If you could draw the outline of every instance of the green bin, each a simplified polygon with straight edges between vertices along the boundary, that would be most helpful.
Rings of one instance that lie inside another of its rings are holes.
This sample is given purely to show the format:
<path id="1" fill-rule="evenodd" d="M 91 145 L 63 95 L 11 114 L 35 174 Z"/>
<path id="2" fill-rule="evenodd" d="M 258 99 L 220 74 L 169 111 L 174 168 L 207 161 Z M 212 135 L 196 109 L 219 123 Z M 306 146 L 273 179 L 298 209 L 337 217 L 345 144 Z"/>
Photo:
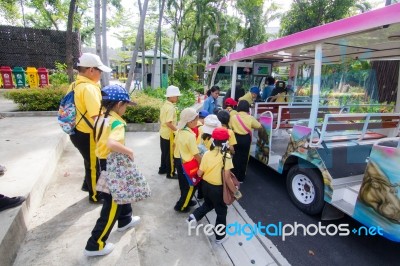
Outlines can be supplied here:
<path id="1" fill-rule="evenodd" d="M 12 72 L 13 72 L 15 79 L 16 87 L 18 88 L 22 88 L 26 87 L 26 78 L 24 69 L 21 67 L 14 67 Z"/>

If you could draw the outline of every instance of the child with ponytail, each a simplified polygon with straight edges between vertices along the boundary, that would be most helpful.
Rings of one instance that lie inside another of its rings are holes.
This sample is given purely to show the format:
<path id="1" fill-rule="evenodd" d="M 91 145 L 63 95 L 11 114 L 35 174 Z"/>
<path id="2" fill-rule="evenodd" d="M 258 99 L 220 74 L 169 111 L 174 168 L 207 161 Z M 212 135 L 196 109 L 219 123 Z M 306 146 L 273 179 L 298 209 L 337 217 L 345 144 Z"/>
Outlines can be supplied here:
<path id="1" fill-rule="evenodd" d="M 227 129 L 219 126 L 218 128 L 214 129 L 211 136 L 212 138 L 212 143 L 209 151 L 206 152 L 203 157 L 198 171 L 198 175 L 203 177 L 202 186 L 204 199 L 204 203 L 191 214 L 187 220 L 190 225 L 196 225 L 206 214 L 214 209 L 217 215 L 215 225 L 216 244 L 222 244 L 227 238 L 225 231 L 227 211 L 227 206 L 224 202 L 223 198 L 223 194 L 222 171 L 229 172 L 233 167 L 231 155 L 229 153 L 229 144 L 228 146 L 229 133 Z M 231 184 L 226 184 L 230 187 L 234 187 L 233 183 Z"/>
<path id="2" fill-rule="evenodd" d="M 107 160 L 107 156 L 112 152 L 122 153 L 128 155 L 133 161 L 134 157 L 133 150 L 125 146 L 125 131 L 126 123 L 121 117 L 125 112 L 128 105 L 134 105 L 125 89 L 118 85 L 111 85 L 102 88 L 102 106 L 98 118 L 95 123 L 94 130 L 94 135 L 96 143 L 96 155 L 98 159 L 98 166 L 101 171 L 106 171 Z M 105 243 L 115 223 L 118 221 L 118 227 L 117 231 L 121 232 L 131 228 L 138 224 L 140 220 L 140 216 L 132 216 L 132 209 L 131 204 L 118 204 L 113 200 L 112 195 L 104 192 L 104 203 L 99 217 L 88 241 L 84 253 L 87 256 L 94 256 L 107 255 L 113 250 L 114 246 L 112 243 Z"/>

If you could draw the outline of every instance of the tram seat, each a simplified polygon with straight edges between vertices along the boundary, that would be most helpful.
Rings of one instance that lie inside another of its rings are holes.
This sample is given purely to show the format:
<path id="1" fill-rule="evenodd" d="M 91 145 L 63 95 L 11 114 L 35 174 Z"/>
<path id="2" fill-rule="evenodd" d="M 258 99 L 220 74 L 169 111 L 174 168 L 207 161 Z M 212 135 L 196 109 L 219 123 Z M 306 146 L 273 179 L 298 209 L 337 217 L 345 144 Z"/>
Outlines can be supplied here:
<path id="1" fill-rule="evenodd" d="M 399 132 L 400 120 L 400 113 L 353 113 L 349 114 L 325 114 L 323 123 L 319 132 L 319 138 L 314 138 L 312 146 L 316 146 L 324 142 L 338 142 L 350 140 L 355 140 L 359 141 L 366 140 L 377 139 L 396 136 Z"/>
<path id="2" fill-rule="evenodd" d="M 310 115 L 311 110 L 311 106 L 279 106 L 279 109 L 276 121 L 274 123 L 273 127 L 275 130 L 282 129 L 291 129 L 296 124 L 300 123 L 301 121 L 308 122 Z M 319 107 L 317 117 L 321 119 L 327 114 L 337 114 L 341 112 L 342 108 L 340 107 L 324 106 Z"/>

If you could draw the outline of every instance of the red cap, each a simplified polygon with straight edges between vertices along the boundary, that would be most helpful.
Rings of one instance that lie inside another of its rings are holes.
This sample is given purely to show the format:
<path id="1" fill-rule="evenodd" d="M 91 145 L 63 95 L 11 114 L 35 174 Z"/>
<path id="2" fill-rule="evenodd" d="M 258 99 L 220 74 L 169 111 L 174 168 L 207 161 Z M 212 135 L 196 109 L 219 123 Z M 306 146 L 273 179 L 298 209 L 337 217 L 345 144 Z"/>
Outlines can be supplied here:
<path id="1" fill-rule="evenodd" d="M 224 141 L 229 139 L 229 133 L 227 129 L 222 127 L 217 127 L 219 128 L 214 129 L 212 133 L 212 137 L 215 141 L 216 140 Z"/>
<path id="2" fill-rule="evenodd" d="M 239 104 L 232 98 L 227 98 L 225 101 L 225 105 L 233 106 L 237 106 Z"/>

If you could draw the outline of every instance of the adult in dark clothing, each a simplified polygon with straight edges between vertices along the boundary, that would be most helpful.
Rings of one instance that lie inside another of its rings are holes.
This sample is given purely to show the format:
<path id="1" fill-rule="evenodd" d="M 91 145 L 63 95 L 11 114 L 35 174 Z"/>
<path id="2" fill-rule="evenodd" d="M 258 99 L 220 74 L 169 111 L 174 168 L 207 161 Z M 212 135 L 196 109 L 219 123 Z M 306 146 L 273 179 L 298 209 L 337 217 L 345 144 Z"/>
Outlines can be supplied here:
<path id="1" fill-rule="evenodd" d="M 245 95 L 245 91 L 240 83 L 237 83 L 235 90 L 235 96 L 234 100 L 238 102 L 241 97 Z M 223 109 L 227 109 L 226 108 L 225 102 L 227 98 L 232 98 L 231 95 L 231 89 L 229 89 L 226 93 L 223 99 Z"/>

